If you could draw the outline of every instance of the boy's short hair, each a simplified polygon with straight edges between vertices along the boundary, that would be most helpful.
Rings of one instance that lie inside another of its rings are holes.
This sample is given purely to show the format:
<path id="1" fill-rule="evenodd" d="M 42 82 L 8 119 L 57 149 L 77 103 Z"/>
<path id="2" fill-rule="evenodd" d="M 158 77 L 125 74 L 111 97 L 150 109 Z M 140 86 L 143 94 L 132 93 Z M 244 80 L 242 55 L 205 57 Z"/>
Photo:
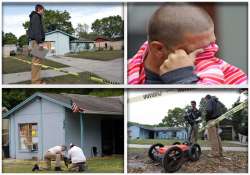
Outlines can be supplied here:
<path id="1" fill-rule="evenodd" d="M 205 99 L 211 99 L 211 95 L 207 94 L 205 97 Z"/>
<path id="2" fill-rule="evenodd" d="M 35 7 L 35 10 L 36 12 L 42 9 L 44 9 L 44 8 L 41 4 L 37 4 Z"/>
<path id="3" fill-rule="evenodd" d="M 192 100 L 191 103 L 192 104 L 196 104 L 196 101 Z"/>
<path id="4" fill-rule="evenodd" d="M 155 12 L 152 16 L 149 22 L 148 27 L 148 38 L 149 42 L 154 41 L 159 41 L 163 43 L 167 47 L 173 47 L 182 42 L 183 37 L 185 33 L 196 34 L 194 33 L 199 33 L 207 31 L 214 26 L 213 22 L 210 16 L 202 9 L 198 7 L 184 3 L 170 3 L 162 6 L 157 10 Z"/>

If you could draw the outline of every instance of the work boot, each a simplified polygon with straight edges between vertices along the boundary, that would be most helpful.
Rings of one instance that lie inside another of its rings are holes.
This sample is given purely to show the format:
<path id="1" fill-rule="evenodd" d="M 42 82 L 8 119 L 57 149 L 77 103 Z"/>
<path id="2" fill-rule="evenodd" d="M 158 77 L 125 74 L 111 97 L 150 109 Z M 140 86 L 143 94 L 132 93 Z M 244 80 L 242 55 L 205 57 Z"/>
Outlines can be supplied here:
<path id="1" fill-rule="evenodd" d="M 38 164 L 35 164 L 33 168 L 32 167 L 32 171 L 39 171 L 39 167 Z"/>
<path id="2" fill-rule="evenodd" d="M 61 167 L 55 167 L 55 171 L 62 171 Z"/>
<path id="3" fill-rule="evenodd" d="M 79 172 L 83 172 L 84 170 L 84 164 L 79 164 L 78 166 L 78 170 Z"/>

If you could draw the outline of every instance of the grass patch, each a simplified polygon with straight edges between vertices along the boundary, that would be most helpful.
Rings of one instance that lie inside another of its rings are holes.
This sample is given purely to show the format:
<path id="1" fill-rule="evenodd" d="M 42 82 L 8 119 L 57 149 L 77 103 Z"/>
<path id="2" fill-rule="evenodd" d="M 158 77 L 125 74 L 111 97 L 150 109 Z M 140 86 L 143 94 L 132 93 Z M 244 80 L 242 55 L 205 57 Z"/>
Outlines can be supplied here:
<path id="1" fill-rule="evenodd" d="M 3 57 L 2 63 L 3 67 L 2 65 L 3 70 L 3 74 L 15 73 L 31 71 L 31 65 L 17 60 L 13 59 L 9 57 Z M 43 59 L 43 60 L 42 64 L 58 68 L 68 67 L 68 66 L 63 64 L 46 59 Z M 33 60 L 32 59 L 32 57 L 16 56 L 18 58 L 23 59 L 29 61 Z M 45 70 L 44 67 L 43 70 Z"/>
<path id="2" fill-rule="evenodd" d="M 134 140 L 129 139 L 128 142 L 128 144 L 136 144 L 149 145 L 157 143 L 161 143 L 165 145 L 169 145 L 173 144 L 173 143 L 178 141 L 179 142 L 183 142 L 183 140 L 175 140 L 159 139 L 132 139 Z M 243 145 L 232 143 L 229 141 L 222 141 L 222 145 L 228 147 L 226 146 L 231 147 L 245 147 L 247 146 Z M 200 144 L 200 146 L 207 147 L 209 147 L 210 146 L 208 141 L 206 140 L 198 140 L 198 144 Z"/>
<path id="3" fill-rule="evenodd" d="M 81 58 L 88 59 L 104 61 L 112 60 L 118 58 L 123 58 L 123 52 L 124 54 L 123 50 L 111 50 L 113 51 L 106 50 L 108 51 L 104 50 L 106 51 L 83 51 L 76 54 L 66 54 L 66 56 L 77 58 Z"/>
<path id="4" fill-rule="evenodd" d="M 122 173 L 123 171 L 123 164 L 124 166 L 123 156 L 119 156 L 118 155 L 114 156 L 101 158 L 97 158 L 89 160 L 88 164 L 88 168 L 87 172 L 98 173 Z"/>
<path id="5" fill-rule="evenodd" d="M 92 158 L 87 160 L 87 167 L 86 173 L 123 173 L 123 156 L 121 155 L 112 155 L 114 156 Z M 37 162 L 30 160 L 25 160 L 5 159 L 7 160 L 3 160 L 3 172 L 6 173 L 32 173 L 32 169 L 33 165 Z M 63 169 L 62 173 L 70 173 L 66 167 L 65 166 L 63 162 L 62 163 L 62 169 Z M 49 170 L 51 171 L 43 170 L 38 172 L 40 173 L 56 173 L 55 171 Z M 45 167 L 45 162 L 40 160 L 39 165 L 40 166 Z M 54 166 L 54 162 L 52 162 L 52 170 Z"/>
<path id="6" fill-rule="evenodd" d="M 129 146 L 127 150 L 128 154 L 138 154 L 143 153 L 147 154 L 148 153 L 148 149 L 146 148 L 131 148 Z"/>
<path id="7" fill-rule="evenodd" d="M 46 83 L 47 84 L 102 84 L 102 83 L 98 81 L 94 81 L 90 79 L 90 75 L 93 75 L 95 77 L 100 78 L 99 76 L 95 75 L 92 72 L 91 74 L 88 72 L 82 72 L 78 74 L 81 76 L 67 75 L 58 76 L 49 78 L 43 78 L 43 79 Z M 16 84 L 31 84 L 31 81 L 29 80 L 27 81 L 26 81 L 15 83 Z"/>

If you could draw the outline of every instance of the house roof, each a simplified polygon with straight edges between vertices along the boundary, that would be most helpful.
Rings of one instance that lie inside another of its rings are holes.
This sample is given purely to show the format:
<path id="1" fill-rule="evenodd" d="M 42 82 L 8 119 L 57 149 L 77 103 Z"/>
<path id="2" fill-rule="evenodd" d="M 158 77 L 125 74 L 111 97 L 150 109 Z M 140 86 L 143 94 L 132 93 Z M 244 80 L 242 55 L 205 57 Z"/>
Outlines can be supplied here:
<path id="1" fill-rule="evenodd" d="M 15 44 L 4 44 L 3 47 L 17 47 L 17 45 Z"/>
<path id="2" fill-rule="evenodd" d="M 100 40 L 100 39 L 104 41 L 109 41 L 111 40 L 103 36 L 99 36 L 95 38 L 94 41 Z"/>
<path id="3" fill-rule="evenodd" d="M 114 115 L 123 115 L 123 97 L 121 96 L 109 97 L 99 97 L 87 95 L 71 94 L 65 94 L 43 93 L 35 93 L 30 97 L 9 111 L 3 114 L 3 118 L 7 118 L 11 116 L 11 114 L 21 109 L 27 104 L 31 102 L 40 97 L 65 107 L 71 110 L 71 100 L 72 100 L 80 107 L 84 109 L 85 109 L 84 113 L 89 114 L 93 114 Z"/>
<path id="4" fill-rule="evenodd" d="M 133 126 L 136 126 L 143 129 L 154 131 L 166 131 L 169 130 L 167 131 L 171 130 L 174 131 L 186 129 L 185 127 L 160 127 L 146 126 L 138 124 Z"/>
<path id="5" fill-rule="evenodd" d="M 45 35 L 49 35 L 55 33 L 61 33 L 70 37 L 71 38 L 77 39 L 76 38 L 76 37 L 63 31 L 56 29 L 56 30 L 45 33 Z"/>
<path id="6" fill-rule="evenodd" d="M 84 39 L 80 39 L 78 40 L 72 40 L 71 43 L 94 43 L 95 41 L 88 40 Z"/>
<path id="7" fill-rule="evenodd" d="M 97 37 L 93 40 L 97 42 L 97 40 L 103 40 L 103 42 L 108 41 L 120 41 L 124 39 L 124 37 L 122 36 L 120 36 L 112 38 L 108 38 L 104 36 L 99 36 Z"/>

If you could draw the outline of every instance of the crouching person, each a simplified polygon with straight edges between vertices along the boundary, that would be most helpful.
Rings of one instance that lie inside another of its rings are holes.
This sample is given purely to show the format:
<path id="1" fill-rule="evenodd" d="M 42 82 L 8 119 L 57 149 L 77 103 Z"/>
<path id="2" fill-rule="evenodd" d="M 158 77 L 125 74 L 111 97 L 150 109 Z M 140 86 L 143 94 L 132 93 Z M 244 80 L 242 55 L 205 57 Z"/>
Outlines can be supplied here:
<path id="1" fill-rule="evenodd" d="M 70 148 L 68 152 L 68 157 L 71 161 L 71 165 L 69 167 L 69 171 L 76 171 L 81 172 L 85 170 L 86 164 L 86 159 L 82 149 L 78 147 L 73 144 L 70 144 Z"/>
<path id="2" fill-rule="evenodd" d="M 49 170 L 51 169 L 51 161 L 54 160 L 56 161 L 55 166 L 55 171 L 62 171 L 61 168 L 61 161 L 63 158 L 65 154 L 65 152 L 67 149 L 67 147 L 63 145 L 61 146 L 55 146 L 47 150 L 47 151 L 44 156 L 44 158 L 46 162 L 46 169 Z"/>

